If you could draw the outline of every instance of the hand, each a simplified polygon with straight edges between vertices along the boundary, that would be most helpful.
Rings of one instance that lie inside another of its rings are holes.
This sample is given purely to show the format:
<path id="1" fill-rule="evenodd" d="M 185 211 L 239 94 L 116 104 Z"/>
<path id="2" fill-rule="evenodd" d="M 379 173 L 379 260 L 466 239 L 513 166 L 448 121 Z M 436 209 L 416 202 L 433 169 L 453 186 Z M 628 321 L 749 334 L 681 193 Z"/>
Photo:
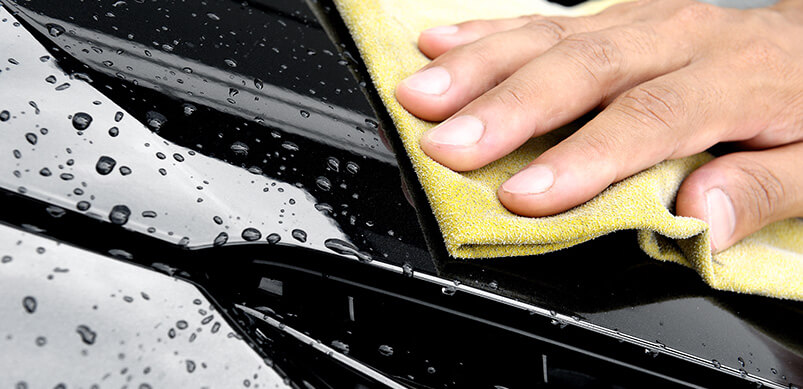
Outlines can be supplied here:
<path id="1" fill-rule="evenodd" d="M 692 173 L 682 184 L 676 201 L 676 213 L 701 219 L 710 223 L 713 251 L 718 252 L 773 221 L 803 215 L 803 142 L 803 102 L 803 0 L 786 0 L 770 8 L 747 10 L 724 9 L 687 0 L 658 0 L 619 4 L 593 16 L 571 18 L 531 16 L 500 20 L 481 20 L 430 29 L 420 34 L 419 49 L 435 60 L 397 86 L 396 98 L 409 111 L 425 120 L 447 120 L 423 135 L 420 148 L 433 159 L 456 171 L 474 170 L 508 154 L 528 140 L 566 124 L 593 109 L 602 108 L 600 113 L 574 134 L 538 157 L 499 188 L 498 198 L 510 211 L 527 216 L 543 216 L 561 212 L 591 199 L 608 186 L 664 160 L 685 157 L 705 150 L 719 142 L 734 142 L 741 150 L 719 157 Z"/>

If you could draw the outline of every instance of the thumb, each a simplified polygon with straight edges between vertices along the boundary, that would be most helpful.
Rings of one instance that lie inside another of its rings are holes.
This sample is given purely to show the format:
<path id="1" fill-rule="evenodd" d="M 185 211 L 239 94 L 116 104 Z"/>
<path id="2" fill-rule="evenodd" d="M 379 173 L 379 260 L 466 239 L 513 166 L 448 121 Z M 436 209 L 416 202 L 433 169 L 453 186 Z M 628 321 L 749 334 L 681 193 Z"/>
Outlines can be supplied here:
<path id="1" fill-rule="evenodd" d="M 712 251 L 717 254 L 766 225 L 786 218 L 803 216 L 803 150 L 803 142 L 766 150 L 732 153 L 715 159 L 699 168 L 685 179 L 678 192 L 676 207 L 677 215 L 694 217 L 706 221 L 710 227 Z"/>

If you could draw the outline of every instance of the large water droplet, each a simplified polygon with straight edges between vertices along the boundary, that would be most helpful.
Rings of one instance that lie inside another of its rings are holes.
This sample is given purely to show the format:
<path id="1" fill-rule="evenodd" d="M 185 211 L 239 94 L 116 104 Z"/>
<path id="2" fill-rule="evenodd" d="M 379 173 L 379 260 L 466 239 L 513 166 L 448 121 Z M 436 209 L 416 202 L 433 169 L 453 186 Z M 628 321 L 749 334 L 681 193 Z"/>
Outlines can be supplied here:
<path id="1" fill-rule="evenodd" d="M 275 244 L 281 241 L 281 237 L 279 234 L 275 233 L 272 233 L 268 235 L 266 239 L 267 239 L 268 243 L 273 244 Z"/>
<path id="2" fill-rule="evenodd" d="M 194 372 L 194 371 L 196 368 L 195 362 L 191 360 L 187 360 L 186 363 L 186 367 L 188 372 L 190 373 Z"/>
<path id="3" fill-rule="evenodd" d="M 10 116 L 10 115 L 9 111 L 5 110 L 4 110 L 0 112 L 0 121 L 6 122 L 5 121 L 9 120 Z"/>
<path id="4" fill-rule="evenodd" d="M 361 261 L 368 262 L 372 260 L 372 256 L 368 253 L 361 251 L 354 245 L 346 241 L 340 239 L 334 238 L 330 238 L 325 240 L 324 245 L 329 249 L 339 254 L 344 255 L 349 255 L 354 256 Z"/>
<path id="5" fill-rule="evenodd" d="M 379 346 L 378 350 L 381 355 L 388 357 L 393 355 L 394 351 L 392 347 L 384 344 Z"/>
<path id="6" fill-rule="evenodd" d="M 237 141 L 233 143 L 232 143 L 230 147 L 230 151 L 231 149 L 235 154 L 244 156 L 248 154 L 249 148 L 249 146 L 242 142 Z"/>
<path id="7" fill-rule="evenodd" d="M 60 25 L 51 23 L 47 23 L 46 27 L 50 36 L 55 37 L 57 37 L 63 34 L 66 30 L 65 28 Z"/>
<path id="8" fill-rule="evenodd" d="M 61 84 L 56 87 L 55 88 L 56 91 L 62 91 L 69 88 L 71 84 L 66 82 Z"/>
<path id="9" fill-rule="evenodd" d="M 30 133 L 26 133 L 25 137 L 28 142 L 32 145 L 36 145 L 38 138 L 36 134 L 32 133 L 28 132 Z"/>
<path id="10" fill-rule="evenodd" d="M 166 117 L 160 113 L 155 111 L 148 111 L 146 114 L 146 123 L 154 132 L 158 132 L 161 128 L 167 121 Z"/>
<path id="11" fill-rule="evenodd" d="M 259 90 L 262 90 L 264 87 L 264 83 L 261 79 L 257 78 L 254 79 L 254 83 L 255 87 Z"/>
<path id="12" fill-rule="evenodd" d="M 292 151 L 297 151 L 300 149 L 299 148 L 295 143 L 287 141 L 286 141 L 281 144 L 282 148 Z"/>
<path id="13" fill-rule="evenodd" d="M 228 239 L 228 235 L 226 232 L 222 232 L 214 239 L 213 244 L 215 246 L 221 246 L 227 243 Z"/>
<path id="14" fill-rule="evenodd" d="M 229 58 L 225 58 L 224 61 L 224 63 L 228 66 L 233 68 L 237 67 L 237 62 L 234 60 Z"/>
<path id="15" fill-rule="evenodd" d="M 334 157 L 328 157 L 327 160 L 327 169 L 335 172 L 339 172 L 339 169 L 340 163 L 338 159 Z"/>
<path id="16" fill-rule="evenodd" d="M 306 242 L 307 238 L 307 233 L 304 231 L 299 229 L 295 229 L 291 231 L 291 233 L 292 237 L 298 241 L 303 243 Z"/>
<path id="17" fill-rule="evenodd" d="M 80 211 L 86 211 L 91 207 L 91 203 L 90 203 L 87 201 L 80 201 L 76 204 L 76 208 Z"/>
<path id="18" fill-rule="evenodd" d="M 115 205 L 112 209 L 109 215 L 109 220 L 114 224 L 119 225 L 123 225 L 127 223 L 131 213 L 130 209 L 124 205 Z"/>
<path id="19" fill-rule="evenodd" d="M 213 13 L 207 13 L 206 16 L 210 19 L 214 21 L 220 21 L 220 17 Z"/>
<path id="20" fill-rule="evenodd" d="M 260 239 L 262 235 L 260 231 L 254 228 L 250 227 L 243 230 L 241 235 L 244 240 L 249 241 L 255 241 Z"/>
<path id="21" fill-rule="evenodd" d="M 23 298 L 22 304 L 26 312 L 30 313 L 31 314 L 35 312 L 37 307 L 37 302 L 35 298 L 31 296 L 27 296 Z"/>
<path id="22" fill-rule="evenodd" d="M 72 122 L 73 127 L 77 130 L 84 130 L 89 127 L 92 122 L 93 118 L 88 114 L 84 112 L 78 112 L 73 115 Z"/>
<path id="23" fill-rule="evenodd" d="M 57 81 L 56 77 L 52 75 L 50 75 L 44 80 L 47 82 L 51 84 L 55 84 Z"/>
<path id="24" fill-rule="evenodd" d="M 316 183 L 319 188 L 323 190 L 327 191 L 331 190 L 331 184 L 330 180 L 325 177 L 321 176 L 317 178 L 316 179 Z"/>
<path id="25" fill-rule="evenodd" d="M 103 175 L 107 175 L 112 172 L 117 162 L 113 158 L 104 155 L 100 157 L 96 164 L 96 170 L 99 174 Z"/>
<path id="26" fill-rule="evenodd" d="M 116 122 L 120 122 L 122 119 L 124 115 L 123 112 L 119 111 L 115 113 L 114 120 Z"/>
<path id="27" fill-rule="evenodd" d="M 46 167 L 45 167 L 40 170 L 39 174 L 45 177 L 48 177 L 52 175 L 52 173 L 50 169 Z"/>
<path id="28" fill-rule="evenodd" d="M 197 108 L 193 104 L 187 103 L 182 104 L 183 110 L 185 116 L 190 116 L 197 111 Z"/>
<path id="29" fill-rule="evenodd" d="M 300 115 L 304 118 L 308 118 L 310 117 L 310 113 L 309 112 L 304 110 L 300 110 Z"/>
<path id="30" fill-rule="evenodd" d="M 114 126 L 116 127 L 111 127 L 108 131 L 109 135 L 112 137 L 116 137 L 119 135 L 119 131 L 118 127 Z"/>
<path id="31" fill-rule="evenodd" d="M 80 335 L 81 339 L 85 344 L 90 345 L 94 344 L 97 335 L 96 332 L 92 331 L 88 326 L 84 325 L 79 325 L 75 331 Z"/>
<path id="32" fill-rule="evenodd" d="M 223 222 L 222 218 L 218 216 L 214 216 L 213 219 L 213 220 L 216 224 L 221 225 L 223 224 Z"/>

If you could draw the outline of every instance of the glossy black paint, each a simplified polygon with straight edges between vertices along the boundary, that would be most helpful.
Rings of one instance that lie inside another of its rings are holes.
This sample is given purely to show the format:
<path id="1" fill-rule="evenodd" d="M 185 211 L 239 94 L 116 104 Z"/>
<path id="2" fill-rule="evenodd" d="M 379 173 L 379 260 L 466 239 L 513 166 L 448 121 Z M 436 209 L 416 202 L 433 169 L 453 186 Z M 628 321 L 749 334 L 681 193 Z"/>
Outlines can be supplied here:
<path id="1" fill-rule="evenodd" d="M 368 79 L 345 29 L 330 3 L 312 2 L 312 12 L 303 2 L 287 0 L 239 3 L 220 0 L 193 3 L 130 1 L 122 9 L 105 3 L 27 1 L 10 4 L 50 48 L 45 16 L 96 30 L 101 37 L 136 40 L 156 51 L 165 51 L 311 98 L 366 118 L 353 135 L 384 138 L 385 154 L 400 156 L 395 160 L 378 160 L 373 149 L 357 147 L 346 149 L 318 142 L 319 129 L 291 131 L 198 104 L 196 113 L 184 116 L 182 84 L 174 83 L 170 92 L 131 84 L 132 79 L 157 76 L 132 71 L 123 79 L 107 73 L 98 65 L 111 53 L 73 52 L 63 46 L 52 51 L 65 71 L 88 73 L 96 87 L 142 121 L 149 111 L 157 110 L 168 119 L 158 133 L 166 139 L 243 168 L 258 166 L 264 175 L 307 188 L 321 202 L 331 205 L 330 216 L 361 249 L 370 252 L 375 260 L 416 269 L 585 320 L 736 368 L 741 357 L 746 372 L 784 385 L 803 381 L 803 304 L 713 291 L 692 271 L 673 264 L 657 263 L 638 250 L 632 233 L 618 233 L 568 250 L 536 257 L 464 261 L 449 258 L 415 176 L 373 91 L 359 84 Z M 114 247 L 133 253 L 133 261 L 149 266 L 156 262 L 170 264 L 175 274 L 202 285 L 227 312 L 232 312 L 265 354 L 289 371 L 309 378 L 316 370 L 297 366 L 299 358 L 313 358 L 298 347 L 231 308 L 233 303 L 269 307 L 292 325 L 326 342 L 338 340 L 350 345 L 349 354 L 413 386 L 460 387 L 470 383 L 516 387 L 533 385 L 531 365 L 511 356 L 530 352 L 538 365 L 542 354 L 557 362 L 553 374 L 582 384 L 641 384 L 666 385 L 670 383 L 621 365 L 603 363 L 568 348 L 528 336 L 534 335 L 704 386 L 736 385 L 750 383 L 661 354 L 655 359 L 640 348 L 569 325 L 562 329 L 545 318 L 471 296 L 442 294 L 438 288 L 325 253 L 284 247 L 224 247 L 192 252 L 70 212 L 59 220 L 48 216 L 42 204 L 11 193 L 4 193 L 2 221 L 19 226 L 34 225 L 45 230 L 44 234 L 105 254 Z M 270 131 L 278 131 L 305 152 L 293 160 L 280 161 L 285 170 L 267 158 L 283 145 L 271 139 Z M 354 322 L 343 318 L 348 295 L 364 304 L 365 318 Z M 260 278 L 282 279 L 286 287 L 283 296 L 270 295 L 258 288 Z M 249 155 L 234 153 L 229 145 L 236 141 L 249 143 Z M 388 358 L 376 352 L 380 344 L 393 344 L 395 358 Z M 347 162 L 356 162 L 362 175 L 343 175 Z M 330 180 L 334 190 L 321 188 L 316 181 L 323 175 Z M 337 173 L 327 161 L 331 156 L 341 162 Z M 303 128 L 304 119 L 291 124 Z M 259 327 L 267 337 L 256 335 Z"/>

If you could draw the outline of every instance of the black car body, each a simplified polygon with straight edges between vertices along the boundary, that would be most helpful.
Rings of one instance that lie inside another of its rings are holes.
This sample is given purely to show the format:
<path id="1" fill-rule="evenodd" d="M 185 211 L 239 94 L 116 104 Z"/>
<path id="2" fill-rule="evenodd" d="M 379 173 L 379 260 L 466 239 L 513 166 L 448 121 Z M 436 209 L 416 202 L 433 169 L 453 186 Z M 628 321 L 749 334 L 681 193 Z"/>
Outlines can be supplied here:
<path id="1" fill-rule="evenodd" d="M 177 1 L 165 0 L 80 1 L 3 0 L 0 50 L 0 169 L 0 315 L 0 387 L 415 387 L 611 387 L 791 387 L 803 381 L 803 307 L 800 303 L 710 290 L 691 269 L 651 260 L 638 249 L 633 233 L 618 233 L 566 250 L 536 257 L 463 260 L 449 258 L 423 192 L 335 7 L 326 0 Z"/>

